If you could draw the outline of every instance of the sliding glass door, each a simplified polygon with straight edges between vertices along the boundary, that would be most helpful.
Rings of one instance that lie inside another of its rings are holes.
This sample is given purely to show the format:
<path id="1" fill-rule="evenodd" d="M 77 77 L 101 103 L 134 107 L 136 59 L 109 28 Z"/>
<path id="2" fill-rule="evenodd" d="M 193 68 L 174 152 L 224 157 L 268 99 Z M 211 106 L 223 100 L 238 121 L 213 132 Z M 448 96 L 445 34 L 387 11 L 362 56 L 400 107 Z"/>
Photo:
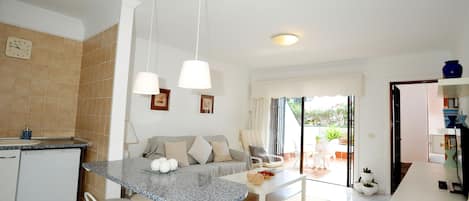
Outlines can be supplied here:
<path id="1" fill-rule="evenodd" d="M 307 178 L 319 181 L 347 186 L 349 186 L 353 180 L 353 154 L 354 102 L 353 97 L 341 96 L 336 96 L 332 97 L 318 97 L 284 98 L 276 99 L 277 102 L 273 102 L 277 108 L 275 121 L 270 124 L 277 124 L 276 136 L 281 138 L 282 146 L 276 146 L 282 148 L 282 153 L 286 162 L 285 164 L 286 168 L 297 170 L 305 174 Z"/>

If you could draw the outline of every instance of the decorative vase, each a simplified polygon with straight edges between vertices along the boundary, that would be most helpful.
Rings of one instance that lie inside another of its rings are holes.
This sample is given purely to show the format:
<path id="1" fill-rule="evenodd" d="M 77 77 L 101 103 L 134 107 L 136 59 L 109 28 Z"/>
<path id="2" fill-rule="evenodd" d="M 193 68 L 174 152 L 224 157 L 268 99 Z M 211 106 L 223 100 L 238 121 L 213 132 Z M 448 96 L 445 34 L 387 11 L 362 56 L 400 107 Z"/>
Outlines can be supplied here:
<path id="1" fill-rule="evenodd" d="M 361 183 L 371 183 L 374 177 L 373 178 L 373 173 L 368 173 L 362 172 L 360 173 L 361 179 Z"/>
<path id="2" fill-rule="evenodd" d="M 154 171 L 159 171 L 160 169 L 160 161 L 157 159 L 156 159 L 152 161 L 151 164 L 151 169 Z"/>
<path id="3" fill-rule="evenodd" d="M 364 184 L 362 188 L 363 194 L 367 196 L 370 196 L 374 194 L 378 191 L 378 184 L 372 183 L 368 183 L 370 184 Z M 368 187 L 365 185 L 370 185 L 373 187 Z"/>
<path id="4" fill-rule="evenodd" d="M 463 68 L 459 63 L 459 61 L 457 60 L 448 60 L 450 61 L 446 61 L 444 66 L 442 70 L 444 79 L 445 78 L 459 78 L 462 76 Z"/>
<path id="5" fill-rule="evenodd" d="M 159 166 L 160 170 L 159 168 L 160 173 L 167 173 L 171 170 L 170 167 L 171 169 L 170 162 L 167 160 L 163 161 L 160 161 L 160 168 Z"/>
<path id="6" fill-rule="evenodd" d="M 353 186 L 353 187 L 357 192 L 362 193 L 363 192 L 362 188 L 363 190 L 363 184 L 359 182 L 356 182 Z"/>
<path id="7" fill-rule="evenodd" d="M 445 123 L 447 123 L 446 128 L 454 128 L 456 124 L 456 122 L 457 116 L 447 116 L 448 121 L 447 122 L 445 118 Z"/>

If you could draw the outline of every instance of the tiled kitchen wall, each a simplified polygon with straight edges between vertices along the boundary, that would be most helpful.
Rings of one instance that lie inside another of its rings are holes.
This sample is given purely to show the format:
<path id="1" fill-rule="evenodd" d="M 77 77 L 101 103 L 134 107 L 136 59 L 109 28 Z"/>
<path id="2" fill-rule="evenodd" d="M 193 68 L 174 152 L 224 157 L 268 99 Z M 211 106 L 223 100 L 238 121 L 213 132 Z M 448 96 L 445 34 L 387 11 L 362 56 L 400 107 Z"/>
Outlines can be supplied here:
<path id="1" fill-rule="evenodd" d="M 111 108 L 113 77 L 117 35 L 117 25 L 112 27 L 94 36 L 83 42 L 83 50 L 82 65 L 79 89 L 77 120 L 76 128 L 77 132 L 76 136 L 82 138 L 89 140 L 92 144 L 87 151 L 85 161 L 107 160 L 109 133 L 109 124 Z M 105 179 L 92 173 L 85 172 L 84 190 L 92 193 L 99 200 L 104 200 L 105 184 Z"/>
<path id="2" fill-rule="evenodd" d="M 29 126 L 33 132 L 33 136 L 46 136 L 50 137 L 59 136 L 75 136 L 75 131 L 76 109 L 80 76 L 81 61 L 82 55 L 82 42 L 63 38 L 6 24 L 0 23 L 0 137 L 19 137 L 25 125 Z M 6 41 L 9 36 L 16 37 L 32 41 L 33 45 L 31 59 L 27 60 L 8 57 L 5 54 Z"/>

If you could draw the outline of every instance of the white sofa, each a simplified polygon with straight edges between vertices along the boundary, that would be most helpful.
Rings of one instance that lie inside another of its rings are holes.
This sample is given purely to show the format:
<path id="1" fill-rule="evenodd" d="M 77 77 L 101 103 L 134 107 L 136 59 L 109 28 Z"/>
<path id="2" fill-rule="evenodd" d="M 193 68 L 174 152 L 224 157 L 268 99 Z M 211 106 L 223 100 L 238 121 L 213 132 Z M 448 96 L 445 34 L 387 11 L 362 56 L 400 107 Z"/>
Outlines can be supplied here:
<path id="1" fill-rule="evenodd" d="M 233 159 L 232 161 L 218 162 L 213 162 L 214 157 L 212 152 L 206 164 L 202 165 L 197 163 L 197 162 L 193 157 L 188 154 L 188 158 L 190 166 L 182 168 L 178 171 L 186 171 L 198 173 L 205 173 L 216 177 L 223 176 L 240 172 L 245 171 L 250 168 L 250 159 L 247 153 L 231 149 L 230 148 L 230 153 Z M 195 136 L 156 136 L 148 139 L 148 144 L 143 154 L 143 157 L 151 159 L 156 159 L 161 157 L 165 157 L 165 142 L 173 142 L 186 141 L 186 153 L 188 152 L 192 145 L 195 139 Z M 203 136 L 208 142 L 213 141 L 224 141 L 228 142 L 225 136 L 221 135 L 217 135 L 213 136 Z"/>

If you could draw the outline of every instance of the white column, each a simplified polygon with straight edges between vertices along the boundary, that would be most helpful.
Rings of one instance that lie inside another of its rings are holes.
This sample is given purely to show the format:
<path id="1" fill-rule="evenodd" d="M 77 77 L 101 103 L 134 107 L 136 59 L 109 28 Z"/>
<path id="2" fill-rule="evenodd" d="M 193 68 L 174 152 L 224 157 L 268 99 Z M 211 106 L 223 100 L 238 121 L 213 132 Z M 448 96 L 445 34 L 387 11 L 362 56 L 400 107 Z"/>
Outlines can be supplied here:
<path id="1" fill-rule="evenodd" d="M 129 76 L 133 28 L 135 8 L 142 3 L 140 0 L 122 0 L 121 11 L 118 29 L 118 33 L 114 77 L 112 103 L 109 138 L 108 157 L 108 161 L 119 160 L 123 159 L 125 128 L 125 124 L 127 101 L 128 80 Z M 116 198 L 120 198 L 121 186 L 107 179 L 106 184 L 106 199 Z"/>

